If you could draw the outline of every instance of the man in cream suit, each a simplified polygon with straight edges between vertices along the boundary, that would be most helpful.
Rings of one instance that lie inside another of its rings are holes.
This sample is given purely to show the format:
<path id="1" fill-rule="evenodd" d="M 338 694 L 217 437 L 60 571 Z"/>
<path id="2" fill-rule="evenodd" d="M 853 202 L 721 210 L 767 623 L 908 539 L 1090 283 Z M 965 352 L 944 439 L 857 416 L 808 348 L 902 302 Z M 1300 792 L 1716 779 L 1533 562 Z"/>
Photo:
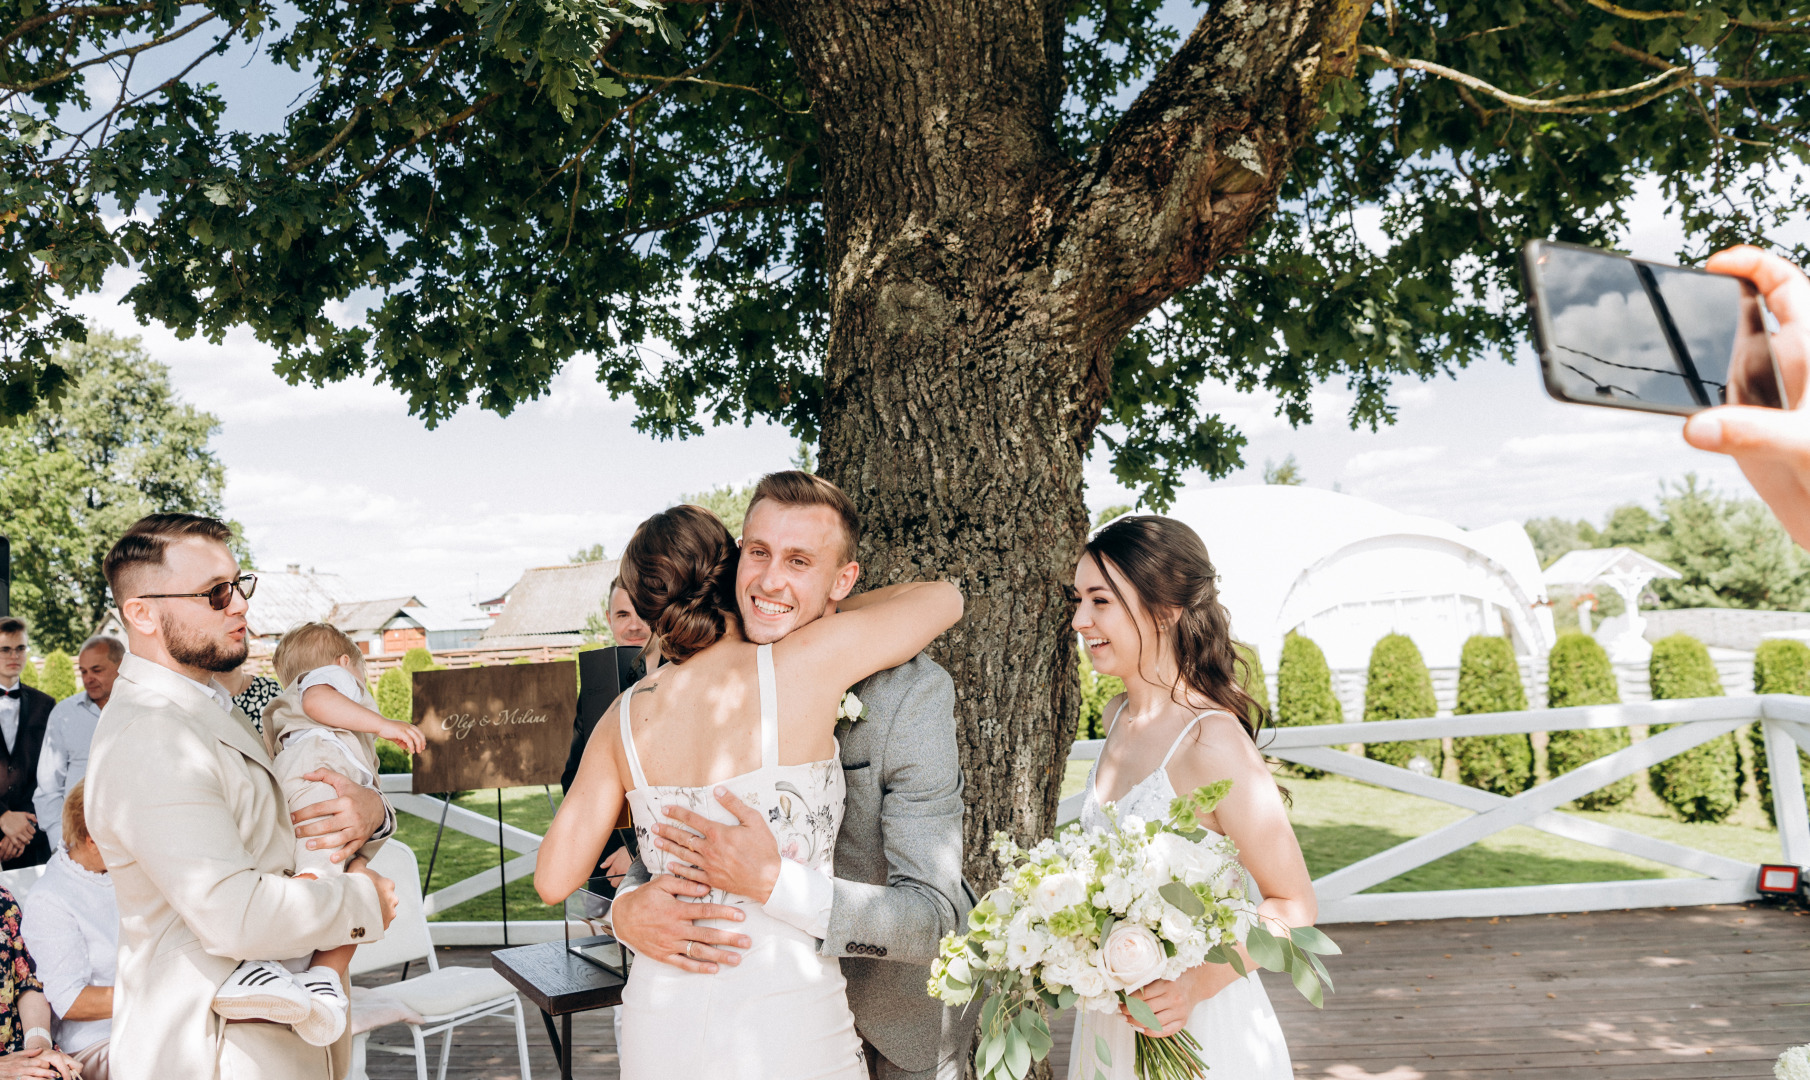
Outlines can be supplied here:
<path id="1" fill-rule="evenodd" d="M 112 547 L 103 568 L 127 629 L 129 650 L 96 732 L 87 780 L 87 823 L 113 880 L 120 913 L 120 949 L 111 1055 L 114 1080 L 338 1080 L 349 1068 L 350 1035 L 329 1047 L 309 1047 L 290 1027 L 263 1022 L 227 1023 L 210 1009 L 216 990 L 242 959 L 294 956 L 381 937 L 395 911 L 394 886 L 354 857 L 346 874 L 322 880 L 293 879 L 295 836 L 304 834 L 350 858 L 369 839 L 394 828 L 382 797 L 335 774 L 321 774 L 342 796 L 294 815 L 309 824 L 295 828 L 261 738 L 212 676 L 237 666 L 246 654 L 244 613 L 256 579 L 240 574 L 224 523 L 188 514 L 163 514 L 141 519 Z"/>

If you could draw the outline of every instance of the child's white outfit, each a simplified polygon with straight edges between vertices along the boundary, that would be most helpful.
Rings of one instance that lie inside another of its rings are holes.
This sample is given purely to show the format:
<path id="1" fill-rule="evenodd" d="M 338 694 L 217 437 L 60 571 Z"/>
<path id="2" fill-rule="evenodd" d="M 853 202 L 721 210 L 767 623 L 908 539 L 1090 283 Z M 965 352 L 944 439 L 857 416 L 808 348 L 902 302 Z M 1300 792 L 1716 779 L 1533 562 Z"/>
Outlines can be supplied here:
<path id="1" fill-rule="evenodd" d="M 326 685 L 375 712 L 377 703 L 348 669 L 329 664 L 306 673 L 263 709 L 263 736 L 290 812 L 338 796 L 330 785 L 302 778 L 317 769 L 330 769 L 358 783 L 376 789 L 378 769 L 374 735 L 333 728 L 308 717 L 302 706 L 302 696 L 311 686 Z M 327 968 L 309 968 L 311 955 L 282 961 L 244 960 L 217 993 L 213 1011 L 230 1019 L 264 1019 L 293 1025 L 304 1040 L 319 1046 L 332 1043 L 344 1029 L 348 1002 L 335 974 Z M 296 838 L 295 873 L 324 877 L 345 873 L 345 864 L 331 861 L 332 848 L 308 849 L 306 839 Z"/>

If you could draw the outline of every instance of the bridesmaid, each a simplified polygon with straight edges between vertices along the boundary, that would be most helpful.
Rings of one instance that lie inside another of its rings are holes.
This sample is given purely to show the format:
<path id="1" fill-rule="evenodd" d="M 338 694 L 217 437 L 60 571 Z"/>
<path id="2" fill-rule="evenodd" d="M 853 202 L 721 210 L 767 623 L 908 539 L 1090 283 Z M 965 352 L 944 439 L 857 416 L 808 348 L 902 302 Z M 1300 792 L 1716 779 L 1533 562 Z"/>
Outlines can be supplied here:
<path id="1" fill-rule="evenodd" d="M 1227 613 L 1218 600 L 1217 574 L 1198 535 L 1181 522 L 1154 515 L 1119 518 L 1089 541 L 1076 569 L 1074 586 L 1079 604 L 1073 622 L 1097 672 L 1120 677 L 1128 689 L 1105 706 L 1111 721 L 1103 749 L 1090 774 L 1081 817 L 1084 828 L 1105 827 L 1104 803 L 1149 820 L 1165 817 L 1174 795 L 1226 778 L 1233 781 L 1231 792 L 1200 824 L 1235 843 L 1259 904 L 1258 915 L 1271 930 L 1311 925 L 1318 914 L 1310 877 L 1287 815 L 1285 800 L 1256 744 L 1263 713 L 1240 686 L 1246 663 L 1236 655 Z M 1253 1080 L 1290 1080 L 1293 1074 L 1285 1039 L 1249 956 L 1243 978 L 1228 964 L 1207 963 L 1137 991 L 1163 1026 L 1146 1034 L 1168 1037 L 1185 1028 L 1198 1040 L 1211 1076 Z M 1080 1012 L 1068 1077 L 1133 1077 L 1133 1023 L 1129 1016 Z M 1113 1066 L 1103 1069 L 1091 1049 L 1096 1033 L 1107 1039 Z"/>

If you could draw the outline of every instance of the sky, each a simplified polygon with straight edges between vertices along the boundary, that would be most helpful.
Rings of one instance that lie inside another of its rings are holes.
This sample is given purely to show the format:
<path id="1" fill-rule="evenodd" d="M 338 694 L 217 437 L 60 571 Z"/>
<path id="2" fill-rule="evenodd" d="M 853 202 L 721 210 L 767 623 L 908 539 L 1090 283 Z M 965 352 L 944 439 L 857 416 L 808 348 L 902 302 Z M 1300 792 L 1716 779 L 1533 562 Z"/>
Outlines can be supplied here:
<path id="1" fill-rule="evenodd" d="M 279 570 L 290 564 L 341 574 L 362 598 L 416 595 L 433 607 L 457 607 L 501 593 L 527 567 L 564 562 L 573 552 L 598 542 L 617 554 L 639 521 L 694 491 L 788 467 L 797 442 L 777 426 L 724 427 L 686 441 L 661 442 L 633 431 L 633 404 L 611 401 L 581 360 L 560 373 L 550 395 L 503 419 L 470 406 L 432 432 L 409 415 L 402 395 L 367 382 L 292 388 L 272 372 L 275 352 L 239 330 L 217 345 L 138 325 L 121 299 L 136 277 L 115 269 L 102 292 L 78 299 L 77 310 L 107 331 L 140 336 L 150 356 L 167 365 L 180 396 L 221 419 L 213 447 L 227 468 L 226 511 L 243 525 L 260 570 Z M 1728 460 L 1692 450 L 1681 441 L 1679 419 L 1558 403 L 1546 397 L 1531 350 L 1524 348 L 1514 362 L 1482 360 L 1453 378 L 1398 382 L 1398 422 L 1375 433 L 1351 430 L 1344 419 L 1353 396 L 1336 382 L 1314 394 L 1315 421 L 1296 430 L 1275 415 L 1274 398 L 1222 389 L 1203 393 L 1204 405 L 1235 423 L 1247 436 L 1246 468 L 1215 484 L 1260 484 L 1264 464 L 1294 455 L 1307 482 L 1468 528 L 1550 514 L 1599 520 L 1616 504 L 1653 501 L 1662 484 L 1694 472 L 1720 490 L 1746 494 L 1746 484 Z M 229 101 L 228 124 L 258 127 L 307 82 L 258 63 L 244 48 L 210 64 Z M 1659 193 L 1650 185 L 1639 192 L 1628 219 L 1637 224 L 1623 245 L 1636 255 L 1671 262 L 1682 235 Z M 1087 500 L 1092 510 L 1133 501 L 1135 494 L 1116 485 L 1103 452 L 1086 465 Z"/>

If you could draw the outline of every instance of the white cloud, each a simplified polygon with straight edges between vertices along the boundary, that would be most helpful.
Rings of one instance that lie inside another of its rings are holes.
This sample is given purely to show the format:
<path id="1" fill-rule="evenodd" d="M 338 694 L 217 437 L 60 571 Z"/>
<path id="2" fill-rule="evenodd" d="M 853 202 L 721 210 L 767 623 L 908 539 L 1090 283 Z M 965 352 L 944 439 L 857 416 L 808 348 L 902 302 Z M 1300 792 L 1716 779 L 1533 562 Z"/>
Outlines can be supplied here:
<path id="1" fill-rule="evenodd" d="M 1444 446 L 1414 446 L 1362 452 L 1356 455 L 1347 462 L 1342 475 L 1353 478 L 1365 477 L 1411 469 L 1436 460 L 1447 452 Z"/>

